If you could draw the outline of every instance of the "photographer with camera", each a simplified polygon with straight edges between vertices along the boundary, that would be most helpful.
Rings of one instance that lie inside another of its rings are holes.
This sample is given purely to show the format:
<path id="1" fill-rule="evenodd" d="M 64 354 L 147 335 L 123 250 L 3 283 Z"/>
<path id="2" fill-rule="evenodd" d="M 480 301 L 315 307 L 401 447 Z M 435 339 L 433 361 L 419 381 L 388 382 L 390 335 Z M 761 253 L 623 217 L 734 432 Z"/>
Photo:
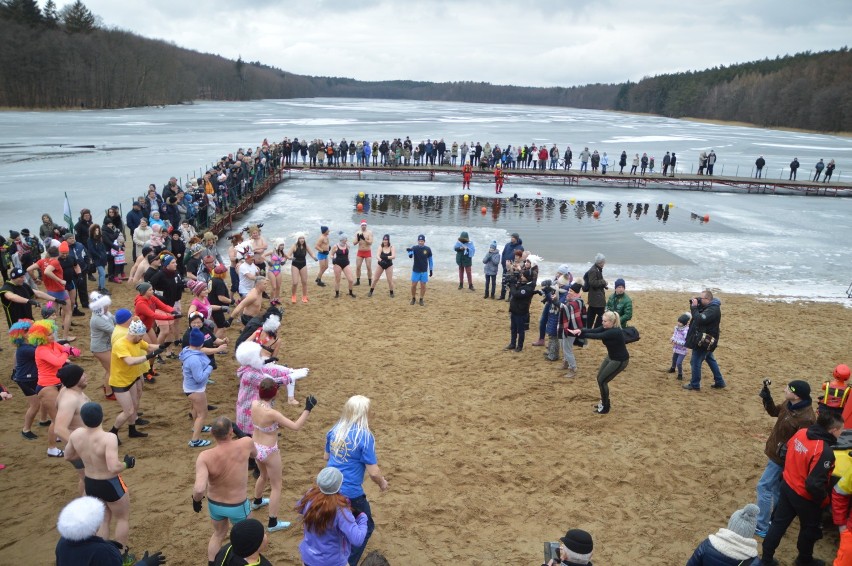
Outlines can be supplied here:
<path id="1" fill-rule="evenodd" d="M 510 241 L 503 248 L 501 256 L 501 262 L 503 274 L 501 288 L 500 300 L 506 299 L 506 292 L 511 286 L 511 273 L 516 251 L 524 252 L 522 241 L 518 233 L 512 233 Z"/>
<path id="2" fill-rule="evenodd" d="M 593 551 L 593 542 L 591 534 L 581 529 L 571 529 L 557 542 L 545 542 L 544 562 L 541 566 L 592 566 L 591 558 Z"/>
<path id="3" fill-rule="evenodd" d="M 712 372 L 714 379 L 714 383 L 710 388 L 723 389 L 726 385 L 713 352 L 717 347 L 720 333 L 721 307 L 720 299 L 714 298 L 711 289 L 704 289 L 699 296 L 690 300 L 690 308 L 692 320 L 685 345 L 693 350 L 690 362 L 691 370 L 691 382 L 682 386 L 687 390 L 700 391 L 700 386 L 702 365 L 706 361 Z"/>
<path id="4" fill-rule="evenodd" d="M 528 268 L 520 272 L 519 280 L 513 285 L 510 291 L 511 298 L 509 303 L 511 339 L 509 344 L 503 349 L 518 352 L 523 350 L 526 328 L 529 318 L 530 303 L 534 295 L 543 293 L 535 289 L 535 284 L 532 273 Z"/>
<path id="5" fill-rule="evenodd" d="M 806 382 L 799 380 L 791 381 L 784 389 L 784 400 L 776 405 L 769 388 L 771 381 L 765 378 L 760 394 L 765 411 L 777 420 L 766 442 L 765 451 L 768 461 L 764 471 L 757 485 L 757 503 L 760 509 L 756 524 L 756 535 L 766 537 L 773 509 L 777 503 L 780 492 L 780 481 L 784 466 L 784 459 L 780 451 L 800 428 L 806 428 L 814 424 L 816 417 L 812 404 L 810 387 Z"/>

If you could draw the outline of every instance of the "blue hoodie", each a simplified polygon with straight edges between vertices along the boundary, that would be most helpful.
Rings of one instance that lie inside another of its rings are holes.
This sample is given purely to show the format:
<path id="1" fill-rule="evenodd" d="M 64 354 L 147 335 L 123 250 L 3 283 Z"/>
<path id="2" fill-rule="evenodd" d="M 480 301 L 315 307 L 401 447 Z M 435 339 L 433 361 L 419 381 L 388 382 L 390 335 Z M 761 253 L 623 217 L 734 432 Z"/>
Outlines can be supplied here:
<path id="1" fill-rule="evenodd" d="M 323 534 L 317 534 L 303 527 L 304 537 L 299 547 L 302 560 L 305 564 L 334 566 L 346 566 L 351 548 L 362 544 L 367 533 L 367 515 L 361 512 L 356 519 L 350 509 L 338 508 L 333 524 Z M 311 506 L 307 505 L 306 511 Z"/>
<path id="2" fill-rule="evenodd" d="M 195 350 L 188 347 L 185 347 L 180 354 L 179 358 L 182 363 L 183 385 L 183 389 L 184 393 L 188 393 L 201 392 L 205 391 L 206 385 L 212 371 L 212 366 L 207 356 L 199 350 Z"/>

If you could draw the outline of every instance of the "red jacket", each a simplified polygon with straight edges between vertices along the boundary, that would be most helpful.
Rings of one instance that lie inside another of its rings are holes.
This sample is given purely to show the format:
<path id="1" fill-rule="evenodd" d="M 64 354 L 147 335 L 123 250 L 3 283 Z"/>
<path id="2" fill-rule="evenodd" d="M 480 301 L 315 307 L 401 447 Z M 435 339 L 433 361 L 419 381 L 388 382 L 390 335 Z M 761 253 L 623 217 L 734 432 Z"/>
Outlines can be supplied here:
<path id="1" fill-rule="evenodd" d="M 155 296 L 148 298 L 142 295 L 137 295 L 135 302 L 135 313 L 145 325 L 146 329 L 150 330 L 155 320 L 172 320 L 175 318 L 170 314 L 163 314 L 173 312 L 173 307 L 167 305 Z M 155 312 L 158 310 L 163 312 Z"/>
<path id="2" fill-rule="evenodd" d="M 831 485 L 831 476 L 833 471 L 835 459 L 832 447 L 836 442 L 836 438 L 829 432 L 819 425 L 813 425 L 806 429 L 802 429 L 795 433 L 787 443 L 787 450 L 784 467 L 783 479 L 797 494 L 806 499 L 821 504 L 825 504 L 830 493 Z"/>

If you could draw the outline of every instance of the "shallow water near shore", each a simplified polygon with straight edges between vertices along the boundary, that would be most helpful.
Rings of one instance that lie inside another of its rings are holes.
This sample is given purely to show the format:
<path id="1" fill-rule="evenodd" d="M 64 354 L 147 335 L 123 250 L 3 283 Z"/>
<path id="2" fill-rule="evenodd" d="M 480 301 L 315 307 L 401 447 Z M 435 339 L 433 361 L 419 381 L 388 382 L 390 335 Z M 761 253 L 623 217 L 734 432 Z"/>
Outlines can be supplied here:
<path id="1" fill-rule="evenodd" d="M 699 152 L 715 148 L 718 174 L 749 176 L 756 156 L 763 153 L 770 178 L 786 177 L 786 166 L 795 155 L 802 164 L 799 177 L 804 179 L 818 158 L 838 160 L 835 179 L 844 179 L 852 156 L 852 139 L 838 136 L 772 130 L 566 108 L 406 101 L 334 99 L 302 99 L 243 102 L 209 102 L 162 108 L 53 112 L 0 112 L 0 129 L 5 133 L 0 149 L 0 229 L 36 228 L 44 211 L 61 220 L 63 192 L 68 194 L 75 217 L 81 207 L 91 208 L 97 221 L 106 207 L 117 203 L 124 208 L 153 181 L 160 188 L 172 174 L 184 182 L 223 155 L 258 145 L 264 138 L 383 139 L 410 136 L 415 142 L 426 138 L 498 144 L 551 143 L 574 148 L 575 158 L 584 145 L 605 153 L 616 163 L 620 152 L 656 155 L 658 166 L 665 151 L 679 153 L 679 172 L 693 172 Z M 468 230 L 477 246 L 476 267 L 491 239 L 503 244 L 511 232 L 519 231 L 527 247 L 545 259 L 545 273 L 565 261 L 579 277 L 599 251 L 608 256 L 607 277 L 626 277 L 631 288 L 689 290 L 709 286 L 729 292 L 788 296 L 847 302 L 844 292 L 852 279 L 852 257 L 846 235 L 852 212 L 852 199 L 705 193 L 667 190 L 537 186 L 510 177 L 502 196 L 518 195 L 518 200 L 494 200 L 493 184 L 474 182 L 469 203 L 460 199 L 460 183 L 291 179 L 281 185 L 240 224 L 261 220 L 269 237 L 285 236 L 304 229 L 312 241 L 321 223 L 353 234 L 359 218 L 354 200 L 359 191 L 369 195 L 367 216 L 377 234 L 391 232 L 395 242 L 412 242 L 418 233 L 425 233 L 436 254 L 439 276 L 452 280 L 455 267 L 452 245 L 461 230 Z M 577 202 L 601 204 L 599 220 L 579 213 Z M 675 204 L 664 223 L 656 218 L 657 205 Z M 644 205 L 640 217 L 628 213 L 628 203 Z M 615 216 L 616 203 L 621 203 L 621 215 Z M 704 224 L 691 214 L 711 219 Z"/>

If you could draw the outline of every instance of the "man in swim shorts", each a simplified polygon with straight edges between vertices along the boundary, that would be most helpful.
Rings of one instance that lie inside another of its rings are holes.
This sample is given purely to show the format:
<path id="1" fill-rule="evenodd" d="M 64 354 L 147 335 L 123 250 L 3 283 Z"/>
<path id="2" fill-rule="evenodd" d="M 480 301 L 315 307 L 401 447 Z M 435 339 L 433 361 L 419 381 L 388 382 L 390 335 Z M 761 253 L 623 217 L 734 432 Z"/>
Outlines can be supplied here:
<path id="1" fill-rule="evenodd" d="M 366 220 L 361 220 L 359 231 L 355 233 L 354 240 L 357 245 L 356 274 L 356 280 L 355 285 L 360 285 L 360 279 L 362 263 L 366 263 L 366 268 L 368 279 L 368 284 L 372 287 L 372 257 L 371 248 L 373 241 L 373 232 L 367 229 L 367 224 Z"/>
<path id="2" fill-rule="evenodd" d="M 70 461 L 81 459 L 85 468 L 84 488 L 88 495 L 99 499 L 105 503 L 109 511 L 97 534 L 105 539 L 113 539 L 121 544 L 127 555 L 128 549 L 130 504 L 126 486 L 119 473 L 134 467 L 136 461 L 133 456 L 127 455 L 121 460 L 118 456 L 118 440 L 116 435 L 107 432 L 102 429 L 103 411 L 99 404 L 87 401 L 79 410 L 79 415 L 84 425 L 71 433 L 65 449 L 65 458 Z M 113 538 L 109 536 L 109 523 L 110 517 L 115 519 L 116 525 Z"/>
<path id="3" fill-rule="evenodd" d="M 322 276 L 328 268 L 328 257 L 330 249 L 330 245 L 328 236 L 329 232 L 329 228 L 326 226 L 321 226 L 321 234 L 315 243 L 314 247 L 317 252 L 317 258 L 319 262 L 319 271 L 315 281 L 318 286 L 324 287 L 325 283 L 322 280 Z"/>
<path id="4" fill-rule="evenodd" d="M 413 263 L 411 279 L 411 300 L 410 304 L 414 305 L 416 301 L 416 292 L 417 284 L 420 283 L 420 293 L 419 304 L 424 307 L 424 297 L 427 283 L 429 278 L 432 274 L 433 266 L 432 252 L 430 248 L 425 245 L 425 235 L 422 234 L 418 236 L 418 244 L 406 249 L 410 258 L 413 258 Z"/>
<path id="5" fill-rule="evenodd" d="M 249 459 L 257 456 L 254 443 L 251 437 L 232 438 L 233 423 L 227 417 L 218 417 L 213 423 L 211 431 L 216 446 L 202 452 L 196 460 L 196 474 L 192 497 L 193 510 L 197 513 L 201 511 L 203 497 L 208 496 L 208 509 L 213 529 L 213 533 L 208 544 L 208 562 L 212 564 L 229 531 L 229 524 L 235 524 L 248 518 L 250 511 L 263 505 L 252 506 L 246 496 L 246 475 Z"/>
<path id="6" fill-rule="evenodd" d="M 261 314 L 263 306 L 263 295 L 267 290 L 269 284 L 267 278 L 260 276 L 256 278 L 254 287 L 245 295 L 243 299 L 233 310 L 227 321 L 230 322 L 239 315 L 242 325 L 246 325 L 252 318 Z"/>
<path id="7" fill-rule="evenodd" d="M 84 426 L 79 414 L 81 407 L 90 400 L 84 391 L 87 386 L 88 378 L 83 368 L 74 364 L 66 364 L 57 371 L 57 375 L 63 386 L 57 397 L 57 410 L 54 427 L 54 432 L 63 442 L 67 443 L 71 433 L 75 430 Z M 85 495 L 84 481 L 85 477 L 82 459 L 70 460 L 79 475 L 79 488 L 80 496 Z"/>

